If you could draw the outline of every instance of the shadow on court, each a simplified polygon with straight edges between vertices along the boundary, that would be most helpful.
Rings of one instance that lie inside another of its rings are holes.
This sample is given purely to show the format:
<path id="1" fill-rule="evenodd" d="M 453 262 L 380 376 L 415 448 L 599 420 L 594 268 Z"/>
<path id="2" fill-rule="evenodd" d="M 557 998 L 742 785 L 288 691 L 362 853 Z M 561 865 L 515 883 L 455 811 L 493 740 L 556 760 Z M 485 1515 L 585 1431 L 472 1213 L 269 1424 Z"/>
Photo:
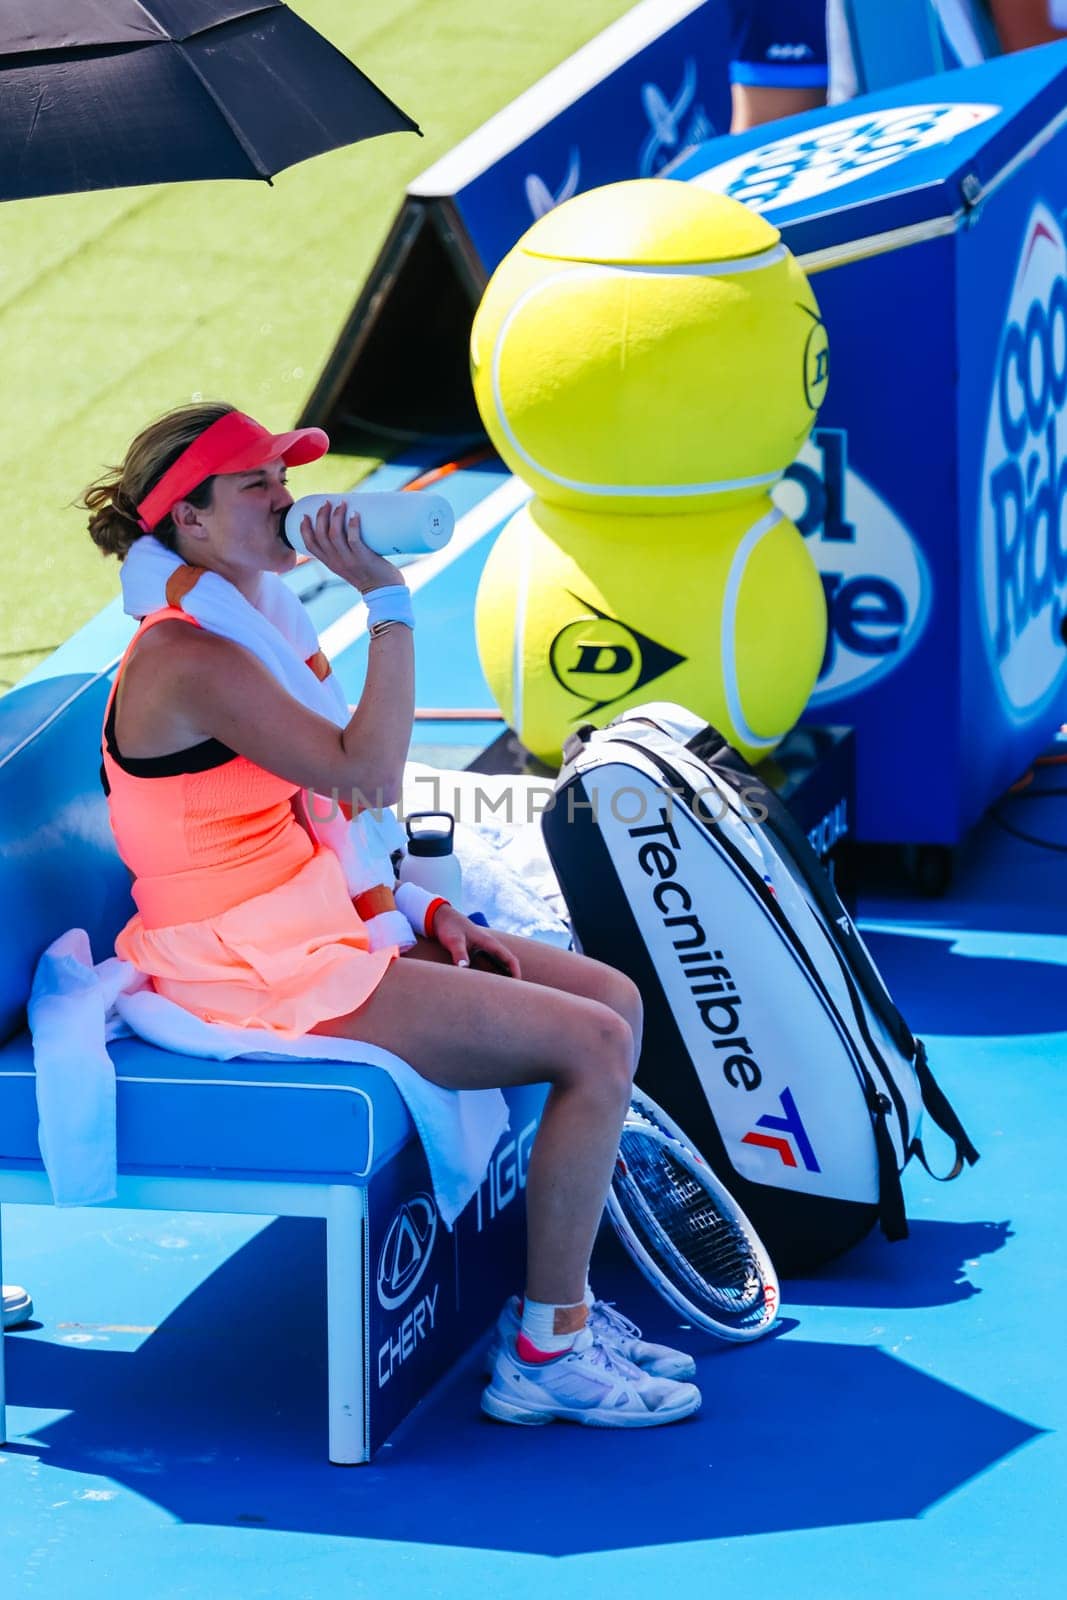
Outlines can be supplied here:
<path id="1" fill-rule="evenodd" d="M 470 1360 L 418 1410 L 368 1468 L 336 1469 L 325 1463 L 325 1314 L 321 1224 L 289 1219 L 271 1224 L 207 1279 L 136 1352 L 107 1352 L 18 1337 L 8 1340 L 11 1399 L 15 1404 L 67 1410 L 70 1414 L 38 1432 L 40 1454 L 53 1465 L 122 1483 L 184 1521 L 554 1555 L 913 1517 L 1036 1436 L 1039 1430 L 911 1367 L 875 1346 L 806 1342 L 794 1332 L 749 1348 L 730 1348 L 686 1333 L 610 1247 L 597 1268 L 600 1293 L 619 1296 L 652 1336 L 688 1344 L 699 1352 L 706 1411 L 691 1422 L 633 1437 L 575 1428 L 516 1429 L 485 1422 L 478 1413 L 480 1370 Z M 946 1234 L 923 1259 L 942 1276 L 963 1240 Z"/>
<path id="2" fill-rule="evenodd" d="M 943 1305 L 969 1299 L 982 1291 L 968 1276 L 968 1266 L 1003 1248 L 1014 1236 L 1009 1222 L 967 1222 L 911 1220 L 908 1241 L 890 1244 L 877 1230 L 845 1256 L 821 1268 L 816 1278 L 788 1279 L 782 1295 L 788 1306 L 917 1307 Z"/>
<path id="3" fill-rule="evenodd" d="M 960 952 L 955 947 L 955 936 L 927 937 L 906 934 L 864 931 L 864 938 L 890 992 L 917 1035 L 1010 1036 L 1061 1032 L 1067 1022 L 1067 1007 L 1064 1002 L 1065 968 L 1062 962 Z M 937 1073 L 936 1053 L 931 1051 L 931 1065 Z M 1063 932 L 1061 911 L 1059 933 Z"/>

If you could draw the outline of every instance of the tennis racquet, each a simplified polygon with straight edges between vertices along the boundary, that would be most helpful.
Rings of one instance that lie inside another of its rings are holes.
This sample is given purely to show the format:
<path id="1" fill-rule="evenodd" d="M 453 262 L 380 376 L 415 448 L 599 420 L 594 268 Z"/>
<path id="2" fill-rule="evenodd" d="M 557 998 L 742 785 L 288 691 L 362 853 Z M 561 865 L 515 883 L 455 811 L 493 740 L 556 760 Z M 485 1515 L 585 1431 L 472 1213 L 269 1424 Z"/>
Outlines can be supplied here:
<path id="1" fill-rule="evenodd" d="M 659 1293 L 690 1322 L 730 1342 L 752 1340 L 769 1331 L 779 1312 L 779 1286 L 771 1260 L 748 1218 L 678 1127 L 654 1102 L 634 1087 L 606 1205 L 608 1215 L 626 1251 Z"/>

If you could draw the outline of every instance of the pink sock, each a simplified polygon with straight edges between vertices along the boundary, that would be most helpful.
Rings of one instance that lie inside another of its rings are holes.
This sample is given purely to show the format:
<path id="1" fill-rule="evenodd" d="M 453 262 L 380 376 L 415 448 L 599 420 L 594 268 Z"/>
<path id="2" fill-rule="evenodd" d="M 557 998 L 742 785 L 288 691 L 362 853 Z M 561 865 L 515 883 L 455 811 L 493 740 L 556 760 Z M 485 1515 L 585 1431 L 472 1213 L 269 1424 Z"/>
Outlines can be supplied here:
<path id="1" fill-rule="evenodd" d="M 516 1342 L 516 1352 L 521 1360 L 537 1364 L 556 1359 L 571 1349 L 588 1313 L 585 1300 L 569 1305 L 557 1305 L 537 1302 L 525 1297 L 522 1303 L 522 1323 Z"/>

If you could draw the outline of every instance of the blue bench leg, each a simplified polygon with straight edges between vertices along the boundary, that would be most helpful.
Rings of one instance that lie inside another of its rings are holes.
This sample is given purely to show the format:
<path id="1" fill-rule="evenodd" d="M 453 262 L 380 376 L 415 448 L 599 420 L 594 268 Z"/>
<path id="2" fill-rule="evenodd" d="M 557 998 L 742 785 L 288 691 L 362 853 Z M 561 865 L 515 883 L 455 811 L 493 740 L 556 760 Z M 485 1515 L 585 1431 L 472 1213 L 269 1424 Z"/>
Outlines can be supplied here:
<path id="1" fill-rule="evenodd" d="M 0 1446 L 7 1442 L 6 1419 L 6 1401 L 4 1359 L 5 1355 L 4 1346 L 5 1337 L 2 1318 L 0 1316 Z M 3 1280 L 2 1205 L 0 1207 L 0 1284 Z"/>
<path id="2" fill-rule="evenodd" d="M 367 1440 L 365 1329 L 366 1315 L 366 1189 L 350 1186 L 331 1186 L 328 1192 L 327 1229 L 328 1388 L 329 1396 L 329 1458 L 332 1464 L 352 1465 L 366 1462 L 370 1458 Z"/>

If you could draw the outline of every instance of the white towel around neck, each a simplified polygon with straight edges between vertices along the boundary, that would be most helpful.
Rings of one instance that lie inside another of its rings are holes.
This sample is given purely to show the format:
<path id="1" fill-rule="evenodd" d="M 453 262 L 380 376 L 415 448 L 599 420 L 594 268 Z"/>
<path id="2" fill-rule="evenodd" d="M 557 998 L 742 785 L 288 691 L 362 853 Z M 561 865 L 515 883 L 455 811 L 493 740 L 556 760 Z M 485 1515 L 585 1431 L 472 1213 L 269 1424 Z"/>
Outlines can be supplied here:
<path id="1" fill-rule="evenodd" d="M 254 605 L 229 580 L 206 570 L 181 600 L 181 609 L 207 629 L 250 650 L 297 701 L 343 728 L 351 715 L 342 688 L 332 671 L 321 680 L 307 663 L 320 652 L 319 638 L 298 596 L 274 573 L 261 573 Z M 405 835 L 391 809 L 379 807 L 364 811 L 349 824 L 329 798 L 321 796 L 308 817 L 319 840 L 339 855 L 351 895 L 383 882 L 392 883 L 391 853 L 405 846 Z M 124 611 L 139 620 L 168 605 L 166 590 L 170 577 L 186 563 L 150 534 L 135 541 L 122 564 L 120 574 Z M 392 938 L 404 949 L 414 943 L 414 932 L 398 910 L 388 913 Z"/>

